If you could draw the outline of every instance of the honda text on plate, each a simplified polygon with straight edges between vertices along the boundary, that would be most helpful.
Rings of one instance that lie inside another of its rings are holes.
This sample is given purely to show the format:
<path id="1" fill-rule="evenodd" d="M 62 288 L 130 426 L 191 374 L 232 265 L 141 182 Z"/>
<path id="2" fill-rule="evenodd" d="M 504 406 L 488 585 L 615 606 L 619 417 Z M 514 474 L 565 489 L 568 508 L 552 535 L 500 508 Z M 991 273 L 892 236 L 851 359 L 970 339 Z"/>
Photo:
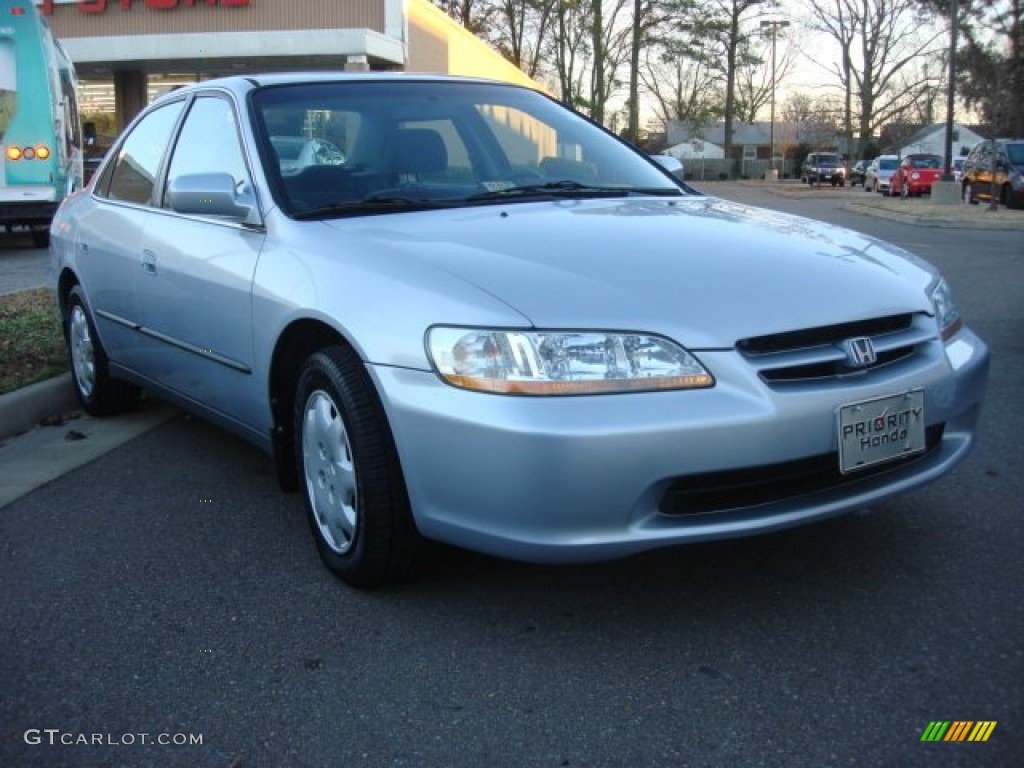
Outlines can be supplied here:
<path id="1" fill-rule="evenodd" d="M 699 194 L 643 154 L 540 92 L 500 83 L 430 76 L 293 74 L 227 78 L 176 90 L 149 106 L 124 132 L 90 186 L 64 203 L 52 227 L 52 261 L 77 393 L 88 412 L 101 415 L 130 407 L 144 388 L 239 434 L 271 454 L 283 487 L 300 490 L 319 554 L 329 568 L 354 585 L 382 584 L 406 574 L 421 536 L 528 562 L 568 562 L 614 558 L 657 547 L 768 532 L 880 503 L 948 473 L 970 449 L 987 378 L 988 349 L 964 324 L 949 285 L 930 264 L 872 237 Z"/>

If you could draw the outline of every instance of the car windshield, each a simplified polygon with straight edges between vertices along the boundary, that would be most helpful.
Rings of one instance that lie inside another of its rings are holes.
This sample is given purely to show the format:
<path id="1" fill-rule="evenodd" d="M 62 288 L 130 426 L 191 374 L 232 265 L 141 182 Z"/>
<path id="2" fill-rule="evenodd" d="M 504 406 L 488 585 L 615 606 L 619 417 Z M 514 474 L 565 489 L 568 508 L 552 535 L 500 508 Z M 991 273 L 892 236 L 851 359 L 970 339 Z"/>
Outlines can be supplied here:
<path id="1" fill-rule="evenodd" d="M 878 161 L 878 165 L 879 169 L 884 170 L 895 170 L 898 166 L 898 160 L 895 158 L 880 158 Z"/>
<path id="2" fill-rule="evenodd" d="M 283 207 L 298 219 L 542 199 L 647 195 L 682 195 L 685 191 L 657 166 L 584 119 L 536 91 L 498 84 L 370 80 L 271 86 L 255 91 L 250 104 L 268 177 Z"/>
<path id="3" fill-rule="evenodd" d="M 822 166 L 838 166 L 840 163 L 838 155 L 819 155 L 817 157 L 817 163 Z"/>
<path id="4" fill-rule="evenodd" d="M 933 155 L 912 158 L 911 163 L 913 168 L 918 169 L 941 169 L 943 161 L 940 157 Z"/>

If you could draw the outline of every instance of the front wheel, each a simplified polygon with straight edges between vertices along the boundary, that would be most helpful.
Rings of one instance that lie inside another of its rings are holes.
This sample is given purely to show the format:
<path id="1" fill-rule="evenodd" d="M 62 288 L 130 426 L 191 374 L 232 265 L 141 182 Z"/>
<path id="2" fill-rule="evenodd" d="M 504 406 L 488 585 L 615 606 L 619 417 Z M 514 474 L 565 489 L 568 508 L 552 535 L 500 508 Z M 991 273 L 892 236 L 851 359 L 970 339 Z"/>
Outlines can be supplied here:
<path id="1" fill-rule="evenodd" d="M 417 538 L 401 469 L 385 413 L 360 359 L 350 348 L 338 346 L 316 353 L 307 360 L 299 376 L 294 412 L 296 461 L 309 524 L 319 555 L 327 568 L 357 588 L 378 586 L 400 580 L 410 568 Z"/>
<path id="2" fill-rule="evenodd" d="M 84 293 L 80 286 L 74 286 L 68 297 L 68 308 L 65 320 L 65 333 L 72 379 L 78 399 L 87 412 L 96 416 L 110 415 L 129 409 L 139 400 L 140 391 L 134 385 L 112 378 L 109 373 L 107 356 L 88 313 Z"/>

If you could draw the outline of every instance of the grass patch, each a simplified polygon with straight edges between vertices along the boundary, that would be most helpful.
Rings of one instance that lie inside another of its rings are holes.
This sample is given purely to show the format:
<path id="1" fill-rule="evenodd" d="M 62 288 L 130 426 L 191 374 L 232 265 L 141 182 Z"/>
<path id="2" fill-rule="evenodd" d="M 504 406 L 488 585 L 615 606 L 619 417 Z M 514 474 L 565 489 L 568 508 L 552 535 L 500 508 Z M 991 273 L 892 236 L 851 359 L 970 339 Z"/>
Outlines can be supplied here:
<path id="1" fill-rule="evenodd" d="M 63 334 L 55 313 L 50 292 L 44 288 L 31 290 L 0 296 L 0 395 L 35 382 L 50 378 L 68 370 L 67 355 Z"/>

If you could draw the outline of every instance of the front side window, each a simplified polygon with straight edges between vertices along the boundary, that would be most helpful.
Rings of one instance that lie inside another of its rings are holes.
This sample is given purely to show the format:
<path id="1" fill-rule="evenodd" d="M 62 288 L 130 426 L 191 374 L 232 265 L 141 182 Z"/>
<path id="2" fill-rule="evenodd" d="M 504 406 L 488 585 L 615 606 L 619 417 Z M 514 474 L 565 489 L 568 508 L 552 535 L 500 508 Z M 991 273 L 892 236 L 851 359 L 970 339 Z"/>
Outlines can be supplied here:
<path id="1" fill-rule="evenodd" d="M 155 182 L 175 125 L 184 105 L 184 101 L 176 101 L 153 110 L 143 117 L 134 127 L 119 148 L 116 160 L 111 164 L 109 174 L 98 183 L 97 189 L 111 199 L 147 205 L 153 204 Z"/>
<path id="2" fill-rule="evenodd" d="M 240 190 L 250 182 L 239 137 L 237 122 L 231 103 L 225 98 L 217 96 L 201 96 L 195 100 L 186 117 L 169 166 L 168 181 L 183 175 L 203 173 L 224 173 L 233 177 L 236 189 Z"/>

